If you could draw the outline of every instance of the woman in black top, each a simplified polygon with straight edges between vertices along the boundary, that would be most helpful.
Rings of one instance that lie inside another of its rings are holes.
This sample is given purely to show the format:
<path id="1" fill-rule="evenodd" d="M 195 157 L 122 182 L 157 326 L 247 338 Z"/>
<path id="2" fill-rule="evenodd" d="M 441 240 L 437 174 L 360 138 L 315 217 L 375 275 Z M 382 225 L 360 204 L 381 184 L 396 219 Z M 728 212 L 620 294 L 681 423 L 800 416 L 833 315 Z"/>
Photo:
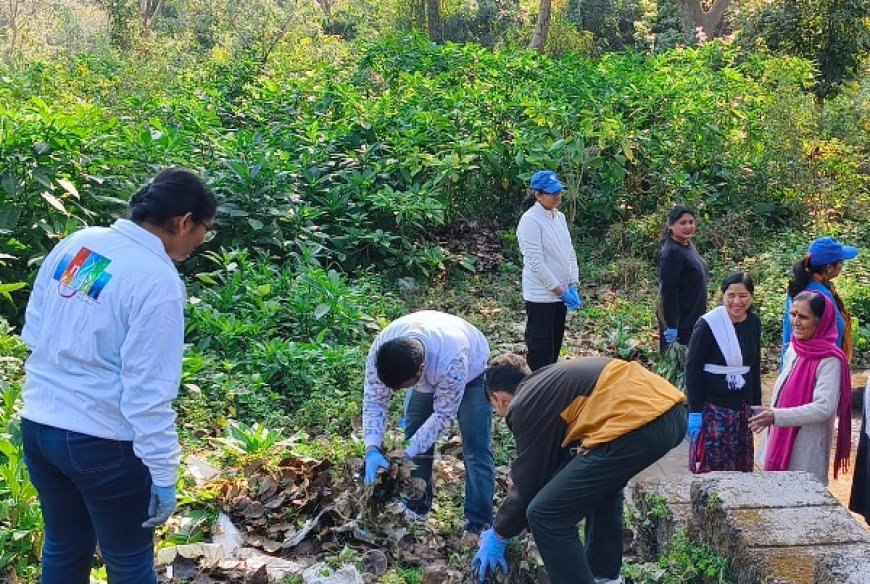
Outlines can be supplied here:
<path id="1" fill-rule="evenodd" d="M 760 347 L 761 327 L 759 319 L 751 310 L 754 285 L 750 276 L 742 271 L 728 275 L 721 285 L 723 305 L 703 315 L 696 324 L 690 341 L 686 369 L 686 387 L 690 408 L 688 434 L 693 447 L 690 456 L 690 466 L 693 472 L 722 471 L 753 471 L 753 438 L 748 423 L 752 407 L 761 405 Z"/>
<path id="2" fill-rule="evenodd" d="M 696 232 L 696 213 L 691 208 L 678 206 L 667 215 L 667 224 L 662 234 L 659 259 L 660 295 L 659 317 L 660 333 L 660 347 L 662 354 L 672 342 L 688 345 L 695 323 L 706 310 L 708 274 L 707 264 L 699 254 L 691 240 Z"/>

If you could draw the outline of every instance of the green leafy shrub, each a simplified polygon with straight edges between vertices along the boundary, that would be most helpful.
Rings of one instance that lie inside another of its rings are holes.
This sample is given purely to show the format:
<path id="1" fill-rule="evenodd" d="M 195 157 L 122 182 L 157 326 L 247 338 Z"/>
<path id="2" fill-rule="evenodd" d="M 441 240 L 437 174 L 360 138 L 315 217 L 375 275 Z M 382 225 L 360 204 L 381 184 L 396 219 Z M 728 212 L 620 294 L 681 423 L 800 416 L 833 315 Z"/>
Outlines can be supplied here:
<path id="1" fill-rule="evenodd" d="M 684 584 L 726 584 L 731 582 L 730 567 L 728 560 L 720 556 L 707 544 L 698 544 L 691 540 L 685 528 L 676 531 L 668 546 L 667 551 L 660 556 L 656 565 L 640 565 L 627 563 L 623 566 L 622 574 L 628 584 L 652 584 L 660 582 L 678 582 Z"/>
<path id="2" fill-rule="evenodd" d="M 814 90 L 821 97 L 832 94 L 843 81 L 859 71 L 862 57 L 870 47 L 870 9 L 865 1 L 857 0 L 836 1 L 827 0 L 791 0 L 784 2 L 773 3 L 761 2 L 748 2 L 741 16 L 741 29 L 737 39 L 748 50 L 756 49 L 760 46 L 775 52 L 803 57 L 818 64 L 818 82 Z"/>
<path id="3" fill-rule="evenodd" d="M 747 212 L 777 227 L 784 221 L 803 220 L 807 200 L 834 201 L 843 209 L 866 209 L 868 196 L 862 184 L 866 155 L 854 141 L 818 135 L 819 119 L 811 94 L 813 67 L 801 59 L 739 54 L 731 45 L 719 42 L 652 55 L 610 54 L 597 58 L 575 53 L 557 60 L 524 50 L 488 50 L 476 45 L 437 45 L 416 34 L 370 38 L 355 44 L 303 38 L 274 46 L 266 55 L 215 49 L 210 55 L 173 53 L 174 44 L 163 54 L 145 46 L 150 74 L 142 76 L 137 55 L 87 55 L 64 63 L 34 64 L 0 83 L 0 231 L 0 252 L 15 257 L 0 274 L 4 282 L 29 282 L 34 267 L 26 261 L 39 257 L 58 237 L 84 224 L 105 224 L 122 211 L 129 194 L 159 166 L 181 164 L 202 170 L 223 203 L 219 234 L 210 249 L 244 247 L 269 255 L 314 257 L 350 272 L 374 266 L 402 273 L 433 275 L 457 261 L 436 243 L 442 230 L 470 217 L 515 219 L 528 175 L 540 167 L 552 167 L 566 180 L 565 208 L 581 236 L 599 236 L 618 223 L 644 226 L 636 236 L 613 235 L 636 256 L 648 255 L 647 219 L 677 201 L 691 203 L 712 217 Z M 814 158 L 815 144 L 826 155 Z"/>
<path id="4" fill-rule="evenodd" d="M 19 410 L 23 377 L 23 360 L 27 350 L 19 338 L 13 335 L 11 329 L 5 320 L 0 319 L 0 580 L 4 574 L 14 579 L 19 578 L 31 579 L 35 577 L 42 543 L 42 518 L 36 491 L 30 481 L 23 457 L 23 448 L 21 443 Z"/>
<path id="5" fill-rule="evenodd" d="M 376 280 L 363 277 L 350 284 L 344 276 L 313 264 L 302 263 L 295 267 L 279 267 L 262 257 L 252 257 L 247 251 L 223 251 L 206 255 L 214 270 L 198 273 L 188 314 L 188 333 L 191 349 L 185 358 L 184 385 L 179 401 L 186 429 L 193 436 L 209 416 L 218 416 L 219 426 L 234 418 L 246 424 L 262 422 L 269 427 L 282 427 L 294 420 L 313 430 L 347 429 L 360 412 L 363 363 L 367 346 L 380 328 L 376 316 L 394 317 L 401 308 L 390 295 L 382 294 Z"/>

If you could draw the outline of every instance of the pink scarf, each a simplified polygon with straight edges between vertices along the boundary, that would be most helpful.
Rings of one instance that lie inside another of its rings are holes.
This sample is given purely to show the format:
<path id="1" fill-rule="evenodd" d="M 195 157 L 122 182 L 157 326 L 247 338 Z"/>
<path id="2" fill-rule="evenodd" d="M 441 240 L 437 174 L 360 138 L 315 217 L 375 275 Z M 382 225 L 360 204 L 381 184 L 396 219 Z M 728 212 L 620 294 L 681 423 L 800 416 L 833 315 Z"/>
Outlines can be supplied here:
<path id="1" fill-rule="evenodd" d="M 796 361 L 790 374 L 781 390 L 776 407 L 784 408 L 801 406 L 812 402 L 819 366 L 822 359 L 836 356 L 840 361 L 840 396 L 837 413 L 839 419 L 834 462 L 834 479 L 838 477 L 838 472 L 848 470 L 851 442 L 851 375 L 848 361 L 844 353 L 836 344 L 838 335 L 834 305 L 827 296 L 821 295 L 825 301 L 825 309 L 818 326 L 811 339 L 800 340 L 792 336 L 791 345 L 797 354 Z M 764 470 L 783 471 L 788 470 L 794 442 L 800 427 L 771 427 Z"/>

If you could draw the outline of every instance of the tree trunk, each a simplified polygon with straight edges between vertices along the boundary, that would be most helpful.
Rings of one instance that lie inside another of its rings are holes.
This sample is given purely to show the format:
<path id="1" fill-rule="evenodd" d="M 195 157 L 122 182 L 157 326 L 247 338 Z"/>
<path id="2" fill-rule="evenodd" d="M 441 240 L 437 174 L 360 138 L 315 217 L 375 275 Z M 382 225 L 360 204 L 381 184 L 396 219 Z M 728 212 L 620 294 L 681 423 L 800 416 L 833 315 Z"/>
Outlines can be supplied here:
<path id="1" fill-rule="evenodd" d="M 19 17 L 23 8 L 23 0 L 10 0 L 9 6 L 10 13 L 8 23 L 10 43 L 6 51 L 6 58 L 7 64 L 10 68 L 14 68 L 15 59 L 18 48 L 18 41 L 20 25 Z"/>
<path id="2" fill-rule="evenodd" d="M 317 0 L 318 5 L 320 6 L 328 22 L 332 19 L 332 13 L 333 0 Z"/>
<path id="3" fill-rule="evenodd" d="M 426 12 L 427 32 L 430 39 L 437 42 L 441 42 L 441 21 L 440 0 L 426 0 Z"/>
<path id="4" fill-rule="evenodd" d="M 147 37 L 153 29 L 154 24 L 157 18 L 159 12 L 162 6 L 162 0 L 139 0 L 139 10 L 143 36 Z"/>
<path id="5" fill-rule="evenodd" d="M 709 10 L 705 11 L 701 5 L 700 0 L 678 0 L 678 4 L 684 15 L 686 21 L 693 31 L 696 31 L 699 27 L 707 39 L 711 39 L 715 37 L 721 25 L 726 10 L 730 4 L 731 0 L 715 0 L 713 4 Z"/>
<path id="6" fill-rule="evenodd" d="M 529 49 L 533 49 L 542 54 L 546 43 L 551 21 L 551 0 L 540 0 L 539 9 L 534 34 L 528 46 Z"/>

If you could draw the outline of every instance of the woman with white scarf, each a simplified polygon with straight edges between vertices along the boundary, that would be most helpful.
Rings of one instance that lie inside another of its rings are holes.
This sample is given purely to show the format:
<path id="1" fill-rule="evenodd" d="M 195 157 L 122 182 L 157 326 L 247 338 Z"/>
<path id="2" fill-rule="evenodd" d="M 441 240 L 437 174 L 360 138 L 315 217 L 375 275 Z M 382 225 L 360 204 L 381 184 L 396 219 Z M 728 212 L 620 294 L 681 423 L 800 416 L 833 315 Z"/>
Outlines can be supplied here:
<path id="1" fill-rule="evenodd" d="M 761 327 L 759 318 L 751 311 L 754 289 L 752 278 L 744 271 L 728 274 L 720 286 L 723 304 L 703 315 L 695 325 L 689 345 L 686 369 L 686 387 L 689 403 L 689 419 L 687 435 L 690 442 L 690 469 L 694 474 L 712 471 L 753 471 L 753 436 L 748 424 L 754 406 L 761 405 L 760 348 Z"/>

